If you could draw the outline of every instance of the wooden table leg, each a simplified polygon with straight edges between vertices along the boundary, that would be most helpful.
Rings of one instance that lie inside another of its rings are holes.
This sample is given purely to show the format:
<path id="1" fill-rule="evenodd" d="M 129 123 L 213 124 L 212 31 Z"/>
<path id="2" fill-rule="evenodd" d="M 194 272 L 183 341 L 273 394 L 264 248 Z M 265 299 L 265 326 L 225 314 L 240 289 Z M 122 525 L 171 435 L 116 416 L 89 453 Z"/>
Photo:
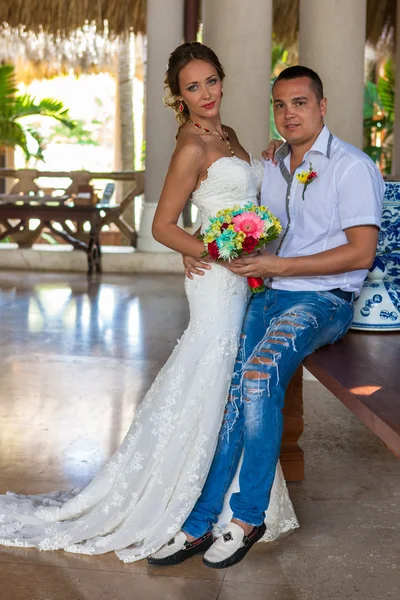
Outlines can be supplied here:
<path id="1" fill-rule="evenodd" d="M 299 446 L 298 441 L 304 429 L 303 416 L 303 368 L 301 365 L 294 375 L 287 390 L 285 400 L 285 407 L 283 411 L 284 417 L 284 428 L 280 459 L 284 475 L 287 481 L 302 481 L 304 478 L 304 456 L 303 451 Z"/>
<path id="2" fill-rule="evenodd" d="M 95 221 L 91 226 L 89 242 L 87 251 L 88 261 L 88 276 L 92 276 L 94 269 L 98 273 L 102 273 L 101 262 L 101 252 L 99 236 L 100 231 L 98 225 Z"/>

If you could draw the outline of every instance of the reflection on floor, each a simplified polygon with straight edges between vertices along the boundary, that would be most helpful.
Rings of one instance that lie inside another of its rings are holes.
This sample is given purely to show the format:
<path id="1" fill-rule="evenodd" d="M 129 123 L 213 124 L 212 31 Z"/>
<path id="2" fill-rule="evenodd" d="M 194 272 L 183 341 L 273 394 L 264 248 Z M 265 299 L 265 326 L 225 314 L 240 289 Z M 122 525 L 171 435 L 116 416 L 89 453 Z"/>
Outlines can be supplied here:
<path id="1" fill-rule="evenodd" d="M 139 402 L 186 326 L 188 313 L 181 276 L 106 276 L 89 284 L 84 276 L 2 272 L 0 276 L 0 395 L 1 399 L 0 492 L 8 490 L 30 493 L 85 486 L 124 437 Z M 162 569 L 147 566 L 146 561 L 125 566 L 112 554 L 92 558 L 60 552 L 42 553 L 32 549 L 0 548 L 0 600 L 187 600 L 241 600 L 250 595 L 256 600 L 272 599 L 281 600 L 374 600 L 398 597 L 400 545 L 400 463 L 349 412 L 316 382 L 306 382 L 306 431 L 301 441 L 306 453 L 306 481 L 289 486 L 302 529 L 276 544 L 258 544 L 241 564 L 223 572 L 204 568 L 199 556 L 178 567 Z"/>

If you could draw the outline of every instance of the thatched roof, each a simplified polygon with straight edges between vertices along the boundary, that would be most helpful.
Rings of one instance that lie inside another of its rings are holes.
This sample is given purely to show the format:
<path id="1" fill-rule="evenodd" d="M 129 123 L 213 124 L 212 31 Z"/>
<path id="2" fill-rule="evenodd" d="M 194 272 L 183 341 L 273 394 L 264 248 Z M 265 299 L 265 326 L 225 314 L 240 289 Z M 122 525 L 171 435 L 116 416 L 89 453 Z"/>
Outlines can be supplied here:
<path id="1" fill-rule="evenodd" d="M 107 28 L 111 35 L 125 34 L 130 31 L 144 33 L 146 29 L 146 0 L 0 0 L 0 22 L 7 22 L 13 29 L 24 25 L 26 30 L 38 33 L 42 31 L 57 34 L 63 37 L 67 37 L 88 22 L 95 25 L 98 32 L 102 33 Z"/>
<path id="2" fill-rule="evenodd" d="M 0 44 L 0 61 L 12 61 L 17 64 L 19 77 L 28 82 L 33 76 L 50 76 L 67 71 L 71 68 L 76 72 L 94 72 L 113 69 L 116 37 L 131 32 L 146 33 L 146 8 L 147 0 L 0 0 Z M 367 21 L 367 40 L 375 46 L 392 49 L 396 18 L 396 0 L 368 0 Z M 299 0 L 274 0 L 274 40 L 281 44 L 296 55 L 298 34 L 298 12 Z"/>
<path id="3" fill-rule="evenodd" d="M 396 0 L 368 0 L 367 23 L 367 38 L 370 43 L 376 46 L 380 43 L 383 43 L 393 47 L 396 23 Z"/>
<path id="4" fill-rule="evenodd" d="M 145 33 L 146 27 L 146 0 L 0 0 L 0 22 L 7 22 L 13 29 L 23 25 L 26 30 L 38 33 L 45 32 L 67 37 L 86 23 L 95 24 L 97 32 L 101 34 L 106 30 L 110 36 L 125 34 L 129 31 Z M 396 0 L 368 0 L 367 33 L 367 38 L 370 43 L 377 46 L 383 36 L 385 41 L 392 42 L 396 16 Z M 299 0 L 274 0 L 274 31 L 277 41 L 289 47 L 296 42 L 298 27 L 298 6 Z"/>
<path id="5" fill-rule="evenodd" d="M 83 73 L 94 73 L 115 71 L 115 57 L 118 45 L 118 38 L 112 39 L 105 32 L 101 35 L 97 32 L 94 25 L 86 25 L 70 34 L 70 37 L 62 37 L 49 33 L 35 33 L 27 31 L 23 27 L 11 28 L 5 22 L 0 27 L 0 63 L 13 63 L 16 68 L 17 80 L 29 84 L 33 79 L 50 78 L 62 74 L 67 74 L 72 69 L 76 75 Z"/>
<path id="6" fill-rule="evenodd" d="M 396 21 L 396 0 L 367 0 L 367 41 L 376 47 L 380 44 L 391 46 L 393 45 L 395 25 Z M 297 43 L 298 26 L 298 10 L 299 0 L 274 0 L 274 32 L 276 41 L 283 44 L 287 47 L 291 47 Z"/>

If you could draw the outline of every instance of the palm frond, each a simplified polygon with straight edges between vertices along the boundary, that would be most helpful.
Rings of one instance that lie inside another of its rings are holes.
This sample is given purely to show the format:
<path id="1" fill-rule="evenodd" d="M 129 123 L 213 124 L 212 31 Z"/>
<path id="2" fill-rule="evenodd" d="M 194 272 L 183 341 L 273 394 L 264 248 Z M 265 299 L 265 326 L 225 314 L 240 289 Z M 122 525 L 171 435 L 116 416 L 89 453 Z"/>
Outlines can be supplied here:
<path id="1" fill-rule="evenodd" d="M 393 123 L 394 117 L 395 87 L 395 77 L 394 73 L 393 64 L 391 60 L 387 60 L 385 64 L 384 69 L 384 76 L 379 78 L 377 89 L 381 100 L 383 109 L 387 116 Z"/>
<path id="2" fill-rule="evenodd" d="M 32 126 L 25 127 L 25 131 L 34 139 L 37 144 L 37 148 L 35 153 L 31 153 L 31 156 L 39 160 L 45 161 L 44 160 L 45 140 L 38 130 Z"/>
<path id="3" fill-rule="evenodd" d="M 364 88 L 364 119 L 367 119 L 371 118 L 375 115 L 377 106 L 380 106 L 380 100 L 378 92 L 377 85 L 371 81 L 367 81 Z"/>
<path id="4" fill-rule="evenodd" d="M 20 147 L 24 152 L 25 156 L 27 160 L 30 158 L 31 154 L 28 148 L 27 137 L 23 127 L 19 123 L 12 121 L 8 121 L 0 118 L 0 146 L 15 147 Z"/>
<path id="5" fill-rule="evenodd" d="M 56 99 L 48 98 L 38 101 L 33 97 L 27 94 L 19 95 L 15 84 L 14 69 L 13 65 L 0 65 L 0 145 L 14 147 L 18 146 L 22 148 L 27 159 L 34 157 L 43 161 L 44 140 L 39 131 L 31 125 L 23 124 L 17 121 L 23 117 L 34 116 L 46 116 L 57 120 L 70 129 L 74 128 L 75 124 L 69 117 L 69 112 L 62 102 Z M 37 148 L 36 153 L 29 151 L 28 142 L 29 137 L 36 142 Z"/>
<path id="6" fill-rule="evenodd" d="M 364 87 L 364 105 L 363 109 L 364 121 L 364 128 L 369 130 L 374 126 L 376 119 L 377 112 L 381 109 L 381 100 L 379 96 L 378 89 L 377 85 L 371 81 L 367 81 Z"/>
<path id="7" fill-rule="evenodd" d="M 61 122 L 69 128 L 73 129 L 75 125 L 69 117 L 69 111 L 62 102 L 51 98 L 46 98 L 38 101 L 33 97 L 27 94 L 15 97 L 14 111 L 13 119 L 29 116 L 40 115 L 54 118 Z"/>
<path id="8" fill-rule="evenodd" d="M 15 97 L 17 90 L 14 72 L 14 66 L 5 64 L 7 65 L 0 65 L 0 116 L 9 115 L 12 107 L 14 103 Z"/>
<path id="9" fill-rule="evenodd" d="M 273 44 L 271 59 L 271 72 L 273 73 L 275 69 L 278 65 L 280 63 L 286 63 L 288 54 L 288 52 L 283 45 L 277 44 Z"/>

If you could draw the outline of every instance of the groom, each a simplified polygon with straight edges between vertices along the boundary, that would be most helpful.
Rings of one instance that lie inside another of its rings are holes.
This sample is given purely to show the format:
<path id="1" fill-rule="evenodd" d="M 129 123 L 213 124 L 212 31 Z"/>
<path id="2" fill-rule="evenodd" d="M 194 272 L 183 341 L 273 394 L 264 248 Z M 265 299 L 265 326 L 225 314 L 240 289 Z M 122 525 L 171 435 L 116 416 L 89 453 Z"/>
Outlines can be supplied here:
<path id="1" fill-rule="evenodd" d="M 281 220 L 283 232 L 279 239 L 262 254 L 232 261 L 226 268 L 241 276 L 264 277 L 267 291 L 252 295 L 244 321 L 240 346 L 216 452 L 203 492 L 181 530 L 167 545 L 149 559 L 152 564 L 176 564 L 203 550 L 207 550 L 202 561 L 210 568 L 226 568 L 240 561 L 265 532 L 264 520 L 269 501 L 281 444 L 285 392 L 292 376 L 305 357 L 324 345 L 333 343 L 347 332 L 353 317 L 353 300 L 359 293 L 368 269 L 374 260 L 380 223 L 384 186 L 382 178 L 374 163 L 360 150 L 333 136 L 324 124 L 327 102 L 319 76 L 307 67 L 295 66 L 284 70 L 276 80 L 272 91 L 276 128 L 286 141 L 275 154 L 277 165 L 266 162 L 260 202 Z M 235 473 L 243 450 L 244 455 L 240 473 L 240 491 L 231 497 L 232 520 L 220 538 L 212 542 L 212 527 L 222 509 L 224 497 Z M 186 258 L 185 265 L 193 274 L 206 267 L 204 263 Z"/>

